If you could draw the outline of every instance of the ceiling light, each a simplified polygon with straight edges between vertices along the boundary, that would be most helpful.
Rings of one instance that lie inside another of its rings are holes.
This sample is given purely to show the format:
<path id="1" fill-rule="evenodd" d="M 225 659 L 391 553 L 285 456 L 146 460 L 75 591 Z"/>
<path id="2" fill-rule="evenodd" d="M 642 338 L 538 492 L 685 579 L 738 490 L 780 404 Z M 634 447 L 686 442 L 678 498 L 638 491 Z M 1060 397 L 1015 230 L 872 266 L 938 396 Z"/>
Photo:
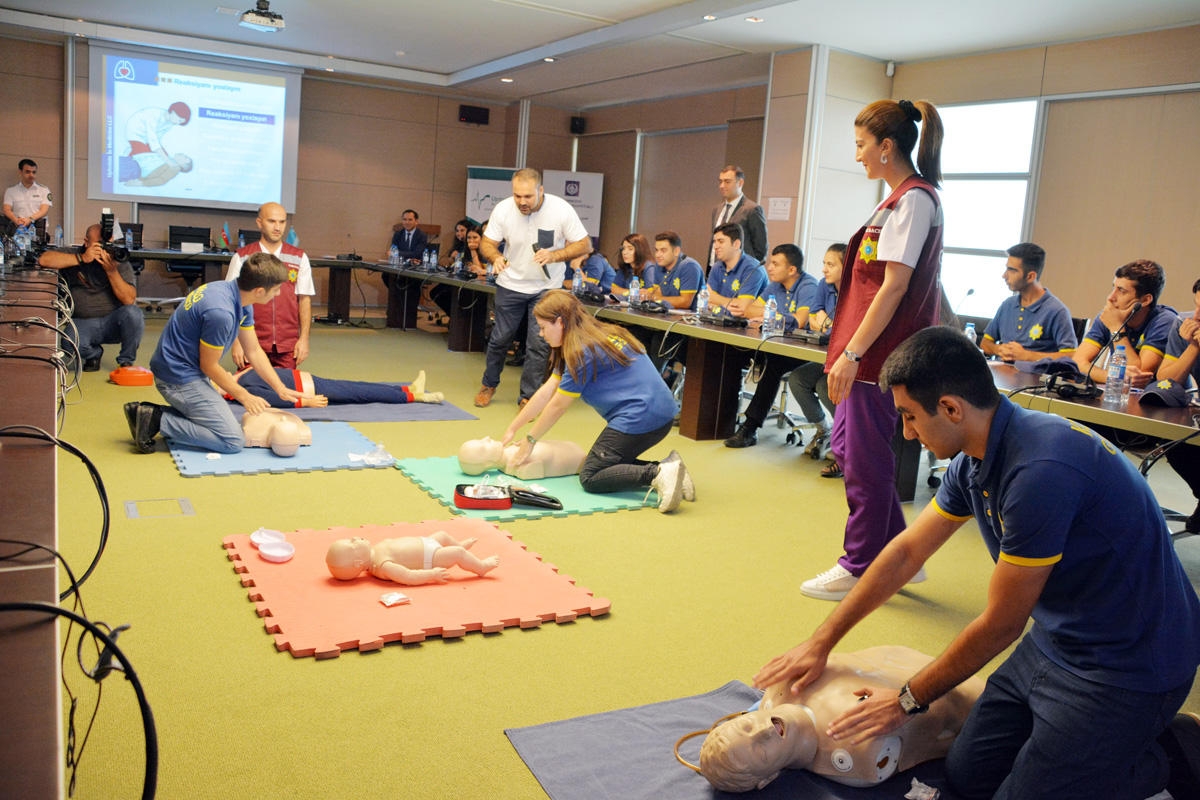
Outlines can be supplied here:
<path id="1" fill-rule="evenodd" d="M 761 23 L 765 21 L 763 17 L 750 16 L 752 17 L 746 17 L 745 21 L 752 23 Z"/>
<path id="2" fill-rule="evenodd" d="M 283 16 L 269 11 L 269 0 L 257 0 L 255 9 L 244 11 L 240 17 L 240 25 L 260 32 L 269 33 L 282 30 L 285 26 Z"/>
<path id="3" fill-rule="evenodd" d="M 708 21 L 713 21 L 717 19 L 718 18 L 714 15 L 710 14 L 703 16 L 703 20 Z"/>
<path id="4" fill-rule="evenodd" d="M 504 77 L 499 80 L 504 83 L 513 83 L 515 79 L 508 77 Z"/>
<path id="5" fill-rule="evenodd" d="M 544 56 L 543 61 L 547 63 L 553 63 L 557 60 L 553 57 L 545 57 Z"/>

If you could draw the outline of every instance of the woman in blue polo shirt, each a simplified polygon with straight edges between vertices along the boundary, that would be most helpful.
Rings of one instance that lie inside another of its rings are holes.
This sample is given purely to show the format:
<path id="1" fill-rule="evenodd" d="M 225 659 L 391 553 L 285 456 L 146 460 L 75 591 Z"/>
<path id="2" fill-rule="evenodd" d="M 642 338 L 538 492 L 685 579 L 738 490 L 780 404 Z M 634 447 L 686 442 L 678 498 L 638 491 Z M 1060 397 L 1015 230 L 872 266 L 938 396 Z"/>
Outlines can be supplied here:
<path id="1" fill-rule="evenodd" d="M 548 364 L 550 376 L 506 428 L 502 441 L 505 446 L 514 441 L 520 446 L 515 458 L 517 466 L 527 460 L 536 442 L 544 437 L 576 398 L 581 398 L 605 418 L 607 424 L 591 448 L 580 472 L 580 483 L 586 492 L 607 493 L 647 487 L 657 492 L 660 512 L 673 511 L 681 499 L 694 500 L 694 488 L 685 466 L 674 450 L 662 461 L 642 461 L 639 455 L 663 440 L 670 431 L 676 410 L 674 399 L 639 341 L 623 327 L 597 321 L 571 292 L 563 290 L 550 291 L 534 306 L 533 315 L 551 351 Z M 526 425 L 530 426 L 522 438 L 517 433 Z"/>

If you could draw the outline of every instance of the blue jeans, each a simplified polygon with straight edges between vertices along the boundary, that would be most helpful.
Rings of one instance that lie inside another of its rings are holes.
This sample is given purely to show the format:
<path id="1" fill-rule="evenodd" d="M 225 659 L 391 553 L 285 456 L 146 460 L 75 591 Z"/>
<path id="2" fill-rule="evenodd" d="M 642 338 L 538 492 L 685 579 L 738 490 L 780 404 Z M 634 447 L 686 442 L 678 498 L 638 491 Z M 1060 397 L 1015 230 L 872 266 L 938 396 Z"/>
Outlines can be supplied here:
<path id="1" fill-rule="evenodd" d="M 240 452 L 244 446 L 244 432 L 229 404 L 207 380 L 197 380 L 182 384 L 172 384 L 156 379 L 156 388 L 172 407 L 162 412 L 160 431 L 174 445 L 180 445 L 202 450 L 228 454 Z"/>
<path id="2" fill-rule="evenodd" d="M 118 365 L 127 366 L 135 363 L 144 328 L 144 315 L 142 309 L 135 304 L 121 306 L 103 317 L 89 318 L 75 318 L 74 323 L 78 333 L 77 343 L 82 360 L 98 359 L 104 354 L 101 345 L 119 343 L 121 347 L 116 359 Z"/>
<path id="3" fill-rule="evenodd" d="M 1193 681 L 1164 693 L 1144 693 L 1093 683 L 1066 671 L 1048 659 L 1027 635 L 1012 654 L 993 674 L 946 758 L 947 777 L 955 791 L 969 800 L 984 798 L 1031 800 L 1035 798 L 1141 800 L 1165 788 L 1168 775 L 1166 755 L 1155 741 L 1185 700 Z"/>
<path id="4" fill-rule="evenodd" d="M 526 354 L 520 385 L 520 398 L 530 398 L 547 379 L 546 369 L 549 352 L 549 346 L 541 336 L 532 312 L 534 306 L 543 294 L 525 294 L 506 289 L 497 285 L 494 304 L 494 324 L 488 341 L 485 371 L 482 380 L 483 386 L 494 387 L 498 386 L 507 351 L 523 319 L 528 318 Z"/>

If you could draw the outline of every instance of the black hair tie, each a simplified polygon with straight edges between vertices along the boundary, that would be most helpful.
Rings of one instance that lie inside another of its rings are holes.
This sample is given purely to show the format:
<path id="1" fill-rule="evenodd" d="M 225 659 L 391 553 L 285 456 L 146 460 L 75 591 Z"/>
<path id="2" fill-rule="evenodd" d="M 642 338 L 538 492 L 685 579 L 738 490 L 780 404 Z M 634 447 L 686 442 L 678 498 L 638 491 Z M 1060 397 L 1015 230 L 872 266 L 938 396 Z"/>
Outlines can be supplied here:
<path id="1" fill-rule="evenodd" d="M 907 100 L 900 100 L 898 104 L 900 108 L 909 120 L 914 122 L 920 122 L 922 119 L 922 114 L 920 110 L 915 107 L 911 101 Z"/>

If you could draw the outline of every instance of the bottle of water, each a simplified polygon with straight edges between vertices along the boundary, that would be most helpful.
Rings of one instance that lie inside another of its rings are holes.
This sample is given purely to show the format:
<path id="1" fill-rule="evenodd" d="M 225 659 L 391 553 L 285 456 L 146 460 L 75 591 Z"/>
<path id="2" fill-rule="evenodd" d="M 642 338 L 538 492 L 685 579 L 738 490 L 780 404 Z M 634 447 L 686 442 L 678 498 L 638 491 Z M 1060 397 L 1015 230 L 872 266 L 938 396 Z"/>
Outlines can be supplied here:
<path id="1" fill-rule="evenodd" d="M 572 289 L 573 293 L 578 296 L 578 295 L 582 294 L 583 288 L 583 274 L 581 268 L 576 268 L 573 270 Z"/>
<path id="2" fill-rule="evenodd" d="M 463 266 L 462 259 L 462 251 L 456 251 L 454 260 L 453 264 L 453 268 L 456 273 L 462 270 Z"/>
<path id="3" fill-rule="evenodd" d="M 978 340 L 975 325 L 973 322 L 966 322 L 964 329 L 964 335 L 974 344 L 978 344 Z"/>
<path id="4" fill-rule="evenodd" d="M 398 266 L 400 260 L 398 247 L 394 244 L 390 246 L 389 255 L 389 265 L 394 266 Z"/>
<path id="5" fill-rule="evenodd" d="M 641 283 L 638 277 L 634 276 L 630 281 L 628 292 L 628 299 L 631 306 L 640 302 L 640 295 Z"/>
<path id="6" fill-rule="evenodd" d="M 17 227 L 14 239 L 14 243 L 16 247 L 18 257 L 23 258 L 26 251 L 29 249 L 31 241 L 31 225 Z"/>
<path id="7" fill-rule="evenodd" d="M 64 238 L 64 232 L 61 224 L 56 226 L 54 236 L 54 247 L 63 247 L 65 243 Z"/>
<path id="8" fill-rule="evenodd" d="M 124 238 L 126 250 L 131 252 L 134 248 L 134 243 L 133 230 L 126 228 L 124 232 Z"/>
<path id="9" fill-rule="evenodd" d="M 238 248 L 241 249 L 245 247 L 245 235 L 239 231 L 238 242 Z"/>
<path id="10" fill-rule="evenodd" d="M 1108 363 L 1106 381 L 1102 397 L 1104 407 L 1121 408 L 1126 405 L 1129 393 L 1129 386 L 1126 375 L 1126 350 L 1125 345 L 1117 345 L 1115 350 Z"/>
<path id="11" fill-rule="evenodd" d="M 701 287 L 696 296 L 696 313 L 702 315 L 708 313 L 710 292 L 706 282 Z"/>
<path id="12" fill-rule="evenodd" d="M 762 338 L 769 338 L 775 334 L 775 328 L 777 317 L 777 301 L 773 295 L 767 300 L 763 314 L 760 332 Z"/>
<path id="13" fill-rule="evenodd" d="M 494 271 L 494 266 L 492 262 L 488 261 L 486 265 L 486 279 L 489 281 L 493 281 L 495 276 Z"/>

